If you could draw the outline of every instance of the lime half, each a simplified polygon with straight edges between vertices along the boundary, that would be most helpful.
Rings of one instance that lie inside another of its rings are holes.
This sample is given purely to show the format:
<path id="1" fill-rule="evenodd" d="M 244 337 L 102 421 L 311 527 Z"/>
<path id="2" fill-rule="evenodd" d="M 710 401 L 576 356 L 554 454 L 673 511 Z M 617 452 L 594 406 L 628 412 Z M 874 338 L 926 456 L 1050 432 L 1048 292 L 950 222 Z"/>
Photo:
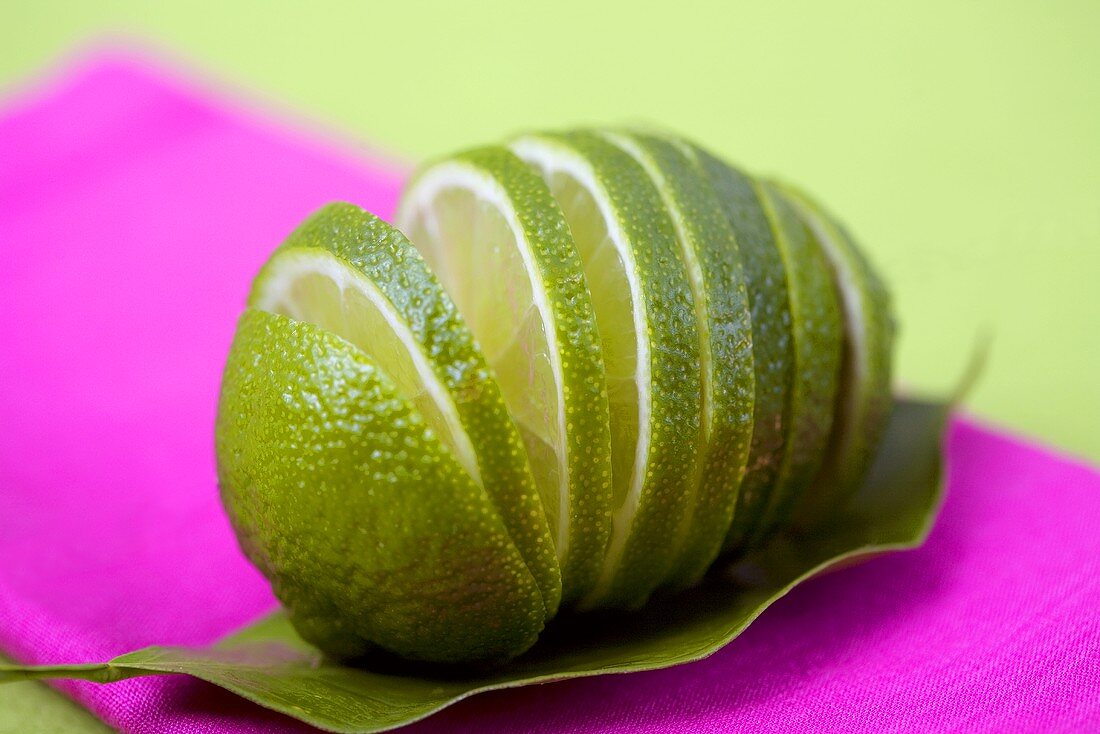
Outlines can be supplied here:
<path id="1" fill-rule="evenodd" d="M 413 246 L 399 231 L 351 204 L 330 204 L 298 227 L 265 265 L 253 284 L 249 305 L 316 325 L 360 348 L 394 383 L 399 393 L 411 402 L 443 443 L 476 482 L 484 486 L 544 595 L 547 619 L 556 612 L 561 596 L 560 572 L 542 504 L 530 472 L 523 446 L 486 361 L 455 307 Z"/>
<path id="2" fill-rule="evenodd" d="M 482 148 L 439 161 L 420 170 L 407 187 L 398 209 L 397 224 L 406 232 L 453 299 L 484 352 L 510 412 L 520 430 L 546 510 L 562 570 L 564 599 L 568 602 L 586 593 L 596 581 L 610 532 L 611 492 L 611 445 L 603 359 L 595 315 L 580 260 L 563 214 L 543 180 L 506 148 Z"/>
<path id="3" fill-rule="evenodd" d="M 445 662 L 509 658 L 532 646 L 544 624 L 544 597 L 483 487 L 476 483 L 389 377 L 361 350 L 311 324 L 249 308 L 240 319 L 223 378 L 216 431 L 219 481 L 224 503 L 245 553 L 267 575 L 301 636 L 336 658 L 360 657 L 376 645 L 408 658 Z"/>
<path id="4" fill-rule="evenodd" d="M 596 587 L 581 602 L 581 606 L 638 606 L 665 580 L 674 559 L 668 543 L 679 535 L 691 492 L 700 430 L 701 392 L 699 370 L 699 340 L 689 277 L 679 252 L 674 227 L 657 190 L 643 168 L 630 155 L 594 133 L 525 136 L 513 141 L 510 148 L 542 174 L 562 209 L 581 259 L 601 339 L 609 403 L 612 456 L 613 510 L 611 538 Z"/>

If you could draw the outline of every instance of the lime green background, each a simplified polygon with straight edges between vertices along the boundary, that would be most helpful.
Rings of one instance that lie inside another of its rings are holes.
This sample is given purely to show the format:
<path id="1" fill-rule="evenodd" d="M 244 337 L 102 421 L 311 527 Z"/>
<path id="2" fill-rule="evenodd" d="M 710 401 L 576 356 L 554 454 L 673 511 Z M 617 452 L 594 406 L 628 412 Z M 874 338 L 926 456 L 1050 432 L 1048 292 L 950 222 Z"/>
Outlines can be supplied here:
<path id="1" fill-rule="evenodd" d="M 0 18 L 0 89 L 11 88 L 107 34 L 142 40 L 254 99 L 412 161 L 531 127 L 638 122 L 666 126 L 690 135 L 758 172 L 779 174 L 812 190 L 851 225 L 893 285 L 903 328 L 898 370 L 900 381 L 914 387 L 941 391 L 954 384 L 980 331 L 993 334 L 991 361 L 969 404 L 980 415 L 1097 462 L 1100 452 L 1100 298 L 1095 289 L 1100 262 L 1100 2 L 1030 1 L 611 3 L 442 2 L 276 3 L 155 3 L 131 2 L 10 3 Z M 16 693 L 16 686 L 0 689 L 0 713 Z"/>

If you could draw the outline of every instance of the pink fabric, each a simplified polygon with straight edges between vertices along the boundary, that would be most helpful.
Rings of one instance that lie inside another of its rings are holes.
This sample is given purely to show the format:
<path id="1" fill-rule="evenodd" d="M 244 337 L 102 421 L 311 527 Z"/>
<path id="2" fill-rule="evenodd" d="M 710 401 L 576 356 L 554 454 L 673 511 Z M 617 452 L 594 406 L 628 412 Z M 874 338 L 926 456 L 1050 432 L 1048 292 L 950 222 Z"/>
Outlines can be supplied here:
<path id="1" fill-rule="evenodd" d="M 344 198 L 388 216 L 402 177 L 397 167 L 330 147 L 248 114 L 141 62 L 108 56 L 91 59 L 42 90 L 8 105 L 0 130 L 0 648 L 27 663 L 97 661 L 152 643 L 205 644 L 273 607 L 267 585 L 240 556 L 216 499 L 212 458 L 212 424 L 220 370 L 249 281 L 266 255 L 301 218 L 325 201 Z M 920 551 L 884 557 L 810 582 L 768 611 L 741 639 L 706 661 L 666 671 L 568 682 L 476 697 L 412 728 L 417 731 L 652 732 L 741 731 L 1100 731 L 1100 475 L 1080 465 L 962 420 L 950 433 L 950 495 L 933 537 Z M 69 682 L 63 688 L 117 728 L 135 732 L 296 732 L 303 727 L 186 677 L 161 677 L 101 686 Z"/>

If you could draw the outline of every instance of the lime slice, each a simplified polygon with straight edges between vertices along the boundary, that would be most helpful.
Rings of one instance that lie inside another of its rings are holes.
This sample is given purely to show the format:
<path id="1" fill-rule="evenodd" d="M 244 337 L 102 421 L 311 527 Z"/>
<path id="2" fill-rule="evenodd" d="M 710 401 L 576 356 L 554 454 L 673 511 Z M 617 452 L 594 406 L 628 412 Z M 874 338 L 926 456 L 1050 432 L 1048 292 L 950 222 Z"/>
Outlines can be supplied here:
<path id="1" fill-rule="evenodd" d="M 223 378 L 216 431 L 219 481 L 224 502 L 245 552 L 269 579 L 301 636 L 336 658 L 358 657 L 376 645 L 408 658 L 444 662 L 509 658 L 531 646 L 543 627 L 543 595 L 484 489 L 474 481 L 393 382 L 359 348 L 310 324 L 250 308 L 240 319 Z"/>
<path id="2" fill-rule="evenodd" d="M 812 492 L 807 494 L 800 510 L 801 514 L 819 519 L 823 513 L 839 510 L 857 488 L 874 455 L 890 412 L 892 403 L 890 377 L 895 328 L 889 294 L 884 284 L 847 231 L 827 214 L 825 210 L 804 193 L 787 185 L 775 184 L 785 198 L 790 201 L 821 247 L 831 266 L 833 279 L 840 296 L 844 320 L 843 352 L 834 421 L 824 464 Z"/>
<path id="3" fill-rule="evenodd" d="M 474 481 L 484 486 L 544 594 L 547 619 L 555 613 L 561 598 L 560 572 L 545 514 L 526 459 L 521 440 L 483 356 L 457 310 L 413 246 L 399 231 L 351 204 L 331 204 L 297 228 L 257 275 L 250 299 L 251 306 L 312 323 L 358 347 L 393 380 L 400 394 L 409 400 Z"/>
<path id="4" fill-rule="evenodd" d="M 832 424 L 841 362 L 842 330 L 839 299 L 824 252 L 800 219 L 792 205 L 769 184 L 763 182 L 759 187 L 764 208 L 769 217 L 787 273 L 794 353 L 794 379 L 788 396 L 786 441 L 774 488 L 750 540 L 750 545 L 761 543 L 782 523 L 788 519 L 793 508 L 815 477 L 823 462 Z"/>
<path id="5" fill-rule="evenodd" d="M 667 545 L 680 531 L 692 485 L 700 425 L 699 343 L 689 277 L 683 264 L 671 220 L 658 193 L 643 168 L 626 153 L 595 134 L 579 133 L 567 135 L 527 135 L 512 142 L 511 149 L 540 172 L 563 211 L 582 261 L 601 339 L 609 400 L 612 455 L 613 509 L 611 538 L 596 587 L 581 602 L 581 606 L 639 606 L 665 578 L 674 559 Z"/>
<path id="6" fill-rule="evenodd" d="M 607 137 L 641 164 L 655 184 L 671 217 L 692 287 L 698 331 L 702 387 L 702 418 L 703 432 L 687 514 L 676 539 L 669 546 L 680 553 L 670 578 L 676 586 L 688 586 L 698 581 L 716 557 L 729 528 L 751 440 L 755 381 L 753 362 L 752 327 L 741 257 L 735 236 L 712 186 L 681 143 L 642 134 L 609 133 Z"/>
<path id="7" fill-rule="evenodd" d="M 611 485 L 611 451 L 607 397 L 595 315 L 579 258 L 563 215 L 542 179 L 506 148 L 482 148 L 431 164 L 417 173 L 404 192 L 396 219 L 442 282 L 486 355 L 510 412 L 521 432 L 548 517 L 562 570 L 564 600 L 572 602 L 595 584 L 610 531 Z"/>
<path id="8" fill-rule="evenodd" d="M 768 501 L 769 494 L 776 481 L 784 448 L 788 396 L 794 373 L 794 349 L 791 332 L 791 315 L 787 292 L 787 273 L 755 184 L 747 175 L 694 145 L 693 151 L 715 190 L 735 235 L 742 258 L 751 311 L 755 377 L 753 433 L 746 473 L 743 480 L 731 526 L 724 545 L 724 552 L 732 553 L 743 550 L 749 535 Z"/>

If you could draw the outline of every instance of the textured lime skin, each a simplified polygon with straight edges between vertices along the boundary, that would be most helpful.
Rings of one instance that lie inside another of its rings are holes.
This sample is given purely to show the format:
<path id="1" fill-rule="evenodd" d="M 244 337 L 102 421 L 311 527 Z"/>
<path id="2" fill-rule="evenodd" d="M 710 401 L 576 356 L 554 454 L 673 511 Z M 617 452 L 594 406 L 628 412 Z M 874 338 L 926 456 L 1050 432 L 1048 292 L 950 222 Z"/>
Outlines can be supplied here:
<path id="1" fill-rule="evenodd" d="M 224 503 L 246 554 L 269 579 L 302 637 L 340 659 L 359 656 L 375 645 L 408 658 L 446 662 L 505 659 L 533 645 L 543 625 L 544 607 L 539 589 L 484 489 L 474 484 L 394 386 L 359 350 L 311 325 L 250 308 L 241 318 L 224 374 L 216 430 L 219 481 Z"/>
<path id="2" fill-rule="evenodd" d="M 893 346 L 896 328 L 890 296 L 885 285 L 848 231 L 827 213 L 825 209 L 803 192 L 787 184 L 775 183 L 775 187 L 793 206 L 815 237 L 829 261 L 843 307 L 845 335 L 834 422 L 825 461 L 811 491 L 805 495 L 798 512 L 805 519 L 816 519 L 840 510 L 856 490 L 875 454 L 892 408 L 891 379 Z"/>
<path id="3" fill-rule="evenodd" d="M 591 300 L 581 262 L 564 216 L 543 179 L 506 147 L 489 146 L 461 153 L 441 163 L 466 165 L 494 182 L 507 194 L 530 248 L 547 299 L 552 309 L 552 320 L 546 327 L 553 330 L 558 345 L 566 428 L 565 446 L 567 454 L 570 529 L 565 554 L 561 559 L 562 603 L 571 603 L 589 591 L 596 581 L 610 533 L 611 503 L 612 496 L 608 405 L 601 348 Z M 431 166 L 420 169 L 407 186 L 403 198 L 410 198 L 418 180 L 428 172 Z"/>
<path id="4" fill-rule="evenodd" d="M 735 234 L 742 258 L 750 302 L 755 375 L 754 427 L 749 459 L 730 528 L 723 546 L 723 553 L 735 553 L 744 549 L 748 539 L 767 503 L 779 471 L 786 435 L 786 413 L 794 367 L 794 349 L 786 270 L 755 184 L 748 176 L 695 145 L 693 151 L 712 184 Z"/>
<path id="5" fill-rule="evenodd" d="M 618 567 L 581 603 L 582 607 L 639 607 L 666 578 L 675 559 L 668 546 L 669 539 L 676 537 L 687 508 L 700 432 L 701 387 L 699 369 L 699 340 L 689 279 L 680 255 L 673 226 L 657 190 L 642 167 L 631 156 L 593 132 L 527 136 L 584 163 L 600 188 L 599 197 L 607 203 L 633 254 L 644 302 L 640 304 L 648 331 L 636 337 L 649 340 L 650 384 L 639 387 L 652 395 L 651 413 L 648 419 L 651 440 L 644 466 L 634 468 L 644 473 L 645 480 L 629 535 L 624 539 Z"/>
<path id="6" fill-rule="evenodd" d="M 632 154 L 652 176 L 671 214 L 691 280 L 699 330 L 704 398 L 703 435 L 696 472 L 692 511 L 680 531 L 679 556 L 669 576 L 669 585 L 680 588 L 693 585 L 703 576 L 720 550 L 731 521 L 752 438 L 755 383 L 751 318 L 741 256 L 736 238 L 709 180 L 681 143 L 649 135 L 616 133 L 609 138 Z"/>
<path id="7" fill-rule="evenodd" d="M 326 206 L 306 220 L 287 239 L 257 277 L 249 302 L 254 305 L 261 300 L 269 271 L 277 266 L 280 254 L 308 247 L 328 251 L 365 275 L 390 301 L 423 349 L 436 374 L 453 396 L 463 425 L 477 455 L 482 482 L 543 593 L 547 620 L 556 613 L 561 597 L 561 575 L 543 508 L 532 478 L 521 439 L 508 414 L 496 383 L 472 336 L 455 307 L 412 244 L 399 231 L 368 212 L 348 203 L 335 203 Z"/>
<path id="8" fill-rule="evenodd" d="M 793 206 L 768 183 L 760 183 L 761 200 L 772 224 L 775 238 L 786 267 L 795 361 L 786 414 L 786 438 L 780 468 L 768 502 L 754 529 L 749 545 L 762 542 L 787 520 L 793 508 L 814 479 L 824 460 L 833 420 L 840 370 L 842 347 L 841 306 L 825 253 L 798 216 Z"/>

